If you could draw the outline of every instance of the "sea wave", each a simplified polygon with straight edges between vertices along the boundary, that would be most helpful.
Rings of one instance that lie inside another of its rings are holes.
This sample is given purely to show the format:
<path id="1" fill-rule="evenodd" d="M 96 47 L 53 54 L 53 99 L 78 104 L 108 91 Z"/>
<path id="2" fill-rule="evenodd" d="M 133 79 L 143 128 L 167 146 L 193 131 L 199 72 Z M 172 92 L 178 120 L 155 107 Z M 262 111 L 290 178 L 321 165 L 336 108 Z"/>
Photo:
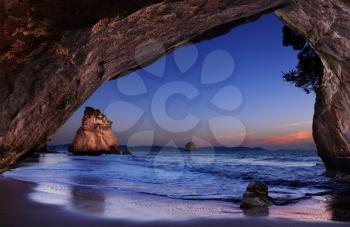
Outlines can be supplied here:
<path id="1" fill-rule="evenodd" d="M 136 152 L 131 156 L 116 156 L 110 155 L 89 157 L 73 156 L 64 153 L 56 154 L 42 154 L 36 162 L 26 163 L 13 170 L 6 172 L 3 176 L 39 183 L 53 183 L 70 186 L 87 187 L 106 190 L 120 190 L 187 200 L 215 200 L 233 202 L 238 202 L 250 181 L 257 180 L 265 182 L 270 188 L 271 193 L 275 198 L 278 204 L 283 204 L 306 198 L 311 194 L 325 192 L 335 185 L 329 183 L 330 179 L 322 175 L 324 167 L 315 153 L 277 152 L 259 151 L 255 152 L 235 151 L 234 153 L 224 152 L 216 152 L 214 159 L 212 154 L 200 153 L 184 153 L 180 155 L 166 152 L 160 156 L 156 153 Z M 207 159 L 213 159 L 210 163 Z"/>

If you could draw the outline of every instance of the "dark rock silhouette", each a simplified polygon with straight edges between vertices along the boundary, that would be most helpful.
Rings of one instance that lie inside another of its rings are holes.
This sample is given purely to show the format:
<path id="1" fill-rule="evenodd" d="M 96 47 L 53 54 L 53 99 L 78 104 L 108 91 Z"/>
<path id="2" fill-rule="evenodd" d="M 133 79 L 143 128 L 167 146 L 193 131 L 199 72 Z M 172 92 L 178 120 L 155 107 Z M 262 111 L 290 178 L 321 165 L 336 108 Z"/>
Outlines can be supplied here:
<path id="1" fill-rule="evenodd" d="M 350 184 L 350 172 L 333 171 L 329 170 L 324 173 L 325 176 L 334 178 L 335 180 L 339 182 L 346 183 Z"/>
<path id="2" fill-rule="evenodd" d="M 4 171 L 27 153 L 40 147 L 65 123 L 76 109 L 100 86 L 105 82 L 150 63 L 173 49 L 190 42 L 196 42 L 223 34 L 238 25 L 252 21 L 264 14 L 275 11 L 284 23 L 304 37 L 319 56 L 324 66 L 324 71 L 316 100 L 313 130 L 313 134 L 319 154 L 328 169 L 344 171 L 350 171 L 350 84 L 348 80 L 350 76 L 350 6 L 347 0 L 334 0 L 330 1 L 316 0 L 250 0 L 234 1 L 230 0 L 214 1 L 190 0 L 168 1 L 118 1 L 96 0 L 88 1 L 80 0 L 72 1 L 64 0 L 53 3 L 49 0 L 38 1 L 26 0 L 19 1 L 7 0 L 0 0 L 0 98 L 1 102 L 0 117 L 0 171 Z"/>
<path id="3" fill-rule="evenodd" d="M 244 193 L 242 201 L 240 205 L 241 209 L 246 209 L 268 207 L 271 203 L 270 199 L 268 195 L 268 186 L 261 182 L 256 181 L 252 181 L 248 186 L 245 193 Z"/>
<path id="4" fill-rule="evenodd" d="M 107 119 L 107 117 L 98 110 L 91 107 L 86 107 L 82 122 L 82 126 L 78 130 L 74 139 L 70 147 L 70 151 L 76 154 L 95 155 L 110 153 L 119 154 L 118 147 L 118 143 L 116 138 L 112 130 L 112 122 Z"/>
<path id="5" fill-rule="evenodd" d="M 132 153 L 128 150 L 130 149 L 126 149 L 122 151 L 122 154 L 125 155 L 132 155 Z"/>
<path id="6" fill-rule="evenodd" d="M 192 142 L 188 142 L 185 146 L 185 150 L 190 151 L 195 151 L 196 149 L 196 145 Z"/>

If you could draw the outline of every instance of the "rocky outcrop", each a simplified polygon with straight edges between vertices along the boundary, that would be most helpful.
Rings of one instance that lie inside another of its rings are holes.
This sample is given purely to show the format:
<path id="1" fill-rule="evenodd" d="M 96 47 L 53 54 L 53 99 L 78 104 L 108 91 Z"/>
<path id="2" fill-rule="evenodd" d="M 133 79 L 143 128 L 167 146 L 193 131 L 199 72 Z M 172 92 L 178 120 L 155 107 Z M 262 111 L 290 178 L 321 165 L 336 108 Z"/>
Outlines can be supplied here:
<path id="1" fill-rule="evenodd" d="M 321 58 L 325 69 L 324 74 L 321 80 L 321 86 L 316 98 L 315 111 L 313 123 L 313 134 L 319 155 L 325 164 L 328 170 L 350 171 L 350 85 L 349 81 L 350 77 L 350 5 L 349 1 L 343 0 L 322 1 L 318 0 L 313 0 L 309 1 L 294 1 L 284 8 L 277 11 L 277 15 L 286 23 L 297 31 L 308 40 L 311 45 Z"/>
<path id="2" fill-rule="evenodd" d="M 256 181 L 252 181 L 248 186 L 245 193 L 244 192 L 243 198 L 240 205 L 241 209 L 262 208 L 267 207 L 272 204 L 268 195 L 268 186 L 261 182 Z"/>
<path id="3" fill-rule="evenodd" d="M 188 151 L 195 151 L 196 149 L 196 145 L 192 142 L 188 142 L 185 146 L 185 150 Z"/>
<path id="4" fill-rule="evenodd" d="M 103 82 L 120 76 L 154 61 L 162 55 L 189 42 L 196 42 L 223 34 L 235 26 L 257 19 L 260 15 L 276 10 L 281 19 L 305 37 L 320 56 L 326 68 L 322 81 L 321 90 L 317 97 L 314 121 L 314 137 L 321 157 L 330 169 L 349 170 L 350 145 L 349 122 L 349 102 L 350 44 L 349 17 L 350 8 L 348 0 L 312 0 L 308 1 L 300 0 L 208 0 L 148 1 L 68 0 L 55 1 L 47 0 L 40 1 L 26 0 L 0 0 L 0 106 L 0 169 L 4 170 L 30 150 L 40 147 Z"/>
<path id="5" fill-rule="evenodd" d="M 73 141 L 70 147 L 70 151 L 76 154 L 93 155 L 106 154 L 119 154 L 118 147 L 118 143 L 116 138 L 112 130 L 112 122 L 107 119 L 107 117 L 98 110 L 91 107 L 86 107 L 83 118 L 81 127 L 79 128 Z"/>
<path id="6" fill-rule="evenodd" d="M 123 150 L 122 153 L 124 155 L 132 155 L 132 154 L 129 149 L 125 149 L 127 150 Z"/>

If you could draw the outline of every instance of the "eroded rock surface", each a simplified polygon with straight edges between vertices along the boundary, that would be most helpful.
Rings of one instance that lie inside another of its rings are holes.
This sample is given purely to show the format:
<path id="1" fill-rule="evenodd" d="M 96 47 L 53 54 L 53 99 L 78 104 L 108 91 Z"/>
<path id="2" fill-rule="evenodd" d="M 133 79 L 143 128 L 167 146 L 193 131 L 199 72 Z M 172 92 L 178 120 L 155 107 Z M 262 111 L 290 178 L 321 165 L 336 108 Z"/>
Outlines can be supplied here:
<path id="1" fill-rule="evenodd" d="M 291 27 L 298 31 L 300 34 L 306 38 L 314 49 L 319 55 L 325 68 L 323 76 L 321 80 L 321 87 L 316 99 L 315 110 L 313 125 L 313 134 L 317 149 L 328 170 L 350 171 L 350 69 L 350 1 L 342 0 L 323 1 L 319 0 L 311 0 L 309 1 L 295 1 L 284 8 L 277 11 L 277 15 Z"/>
<path id="2" fill-rule="evenodd" d="M 35 149 L 45 142 L 102 83 L 131 71 L 155 60 L 162 55 L 177 47 L 198 39 L 221 33 L 236 25 L 247 22 L 260 15 L 278 8 L 284 1 L 280 0 L 238 1 L 225 0 L 215 1 L 198 0 L 166 1 L 133 1 L 136 6 L 131 10 L 121 4 L 117 4 L 118 10 L 107 15 L 100 13 L 112 7 L 106 2 L 124 2 L 120 1 L 76 0 L 74 7 L 70 7 L 70 0 L 58 1 L 46 0 L 42 1 L 22 0 L 23 1 L 0 0 L 1 20 L 1 38 L 6 44 L 1 49 L 0 60 L 0 99 L 1 103 L 0 118 L 0 169 L 4 170 L 16 161 L 31 149 Z M 81 24 L 73 22 L 80 16 Z M 86 20 L 91 23 L 82 23 Z"/>
<path id="3" fill-rule="evenodd" d="M 308 1 L 300 0 L 186 0 L 170 1 L 166 0 L 152 1 L 64 0 L 57 1 L 47 0 L 40 1 L 28 0 L 0 0 L 0 106 L 0 169 L 4 170 L 30 150 L 35 149 L 45 142 L 102 83 L 125 74 L 151 62 L 175 48 L 190 42 L 197 42 L 206 38 L 211 38 L 224 33 L 233 27 L 257 19 L 260 15 L 279 9 L 277 13 L 286 23 L 308 39 L 323 60 L 326 70 L 323 78 L 321 91 L 317 98 L 314 125 L 314 135 L 319 152 L 328 168 L 349 169 L 350 146 L 349 121 L 349 67 L 350 61 L 349 0 L 312 0 Z"/>
<path id="4" fill-rule="evenodd" d="M 81 127 L 79 128 L 73 141 L 70 147 L 70 151 L 76 154 L 95 155 L 107 153 L 112 153 L 119 154 L 118 148 L 118 144 L 117 139 L 112 130 L 112 122 L 107 119 L 107 117 L 98 110 L 91 107 L 86 107 L 83 118 Z"/>
<path id="5" fill-rule="evenodd" d="M 250 216 L 268 216 L 269 212 L 269 206 L 272 205 L 272 201 L 268 195 L 268 186 L 262 182 L 258 181 L 254 181 L 250 182 L 245 192 L 244 192 L 240 207 L 245 215 Z"/>
<path id="6" fill-rule="evenodd" d="M 268 195 L 268 186 L 265 184 L 261 182 L 257 181 L 252 181 L 248 186 L 243 196 L 243 198 L 240 207 L 243 209 L 259 208 L 263 207 L 267 207 L 272 204 Z"/>

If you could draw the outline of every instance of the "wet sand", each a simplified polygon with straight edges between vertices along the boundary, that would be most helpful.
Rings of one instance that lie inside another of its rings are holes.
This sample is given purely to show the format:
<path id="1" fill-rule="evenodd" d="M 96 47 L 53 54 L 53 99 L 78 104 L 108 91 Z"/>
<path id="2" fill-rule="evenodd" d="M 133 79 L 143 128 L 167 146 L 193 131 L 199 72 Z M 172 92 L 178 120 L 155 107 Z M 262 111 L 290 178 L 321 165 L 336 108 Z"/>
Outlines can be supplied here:
<path id="1" fill-rule="evenodd" d="M 199 217 L 189 218 L 180 218 L 149 220 L 141 220 L 135 221 L 132 217 L 125 219 L 106 218 L 81 212 L 74 212 L 68 209 L 63 206 L 51 205 L 35 202 L 28 196 L 36 186 L 36 184 L 0 177 L 0 227 L 34 226 L 32 227 L 48 226 L 52 227 L 57 226 L 125 226 L 180 226 L 209 226 L 238 226 L 242 227 L 259 226 L 341 226 L 349 226 L 350 223 L 329 221 L 324 220 L 320 221 L 299 220 L 273 217 L 260 218 L 254 217 L 245 217 L 238 212 L 226 215 L 220 218 Z M 279 212 L 273 211 L 272 212 L 288 217 L 286 210 L 294 209 L 295 213 L 303 213 L 294 206 L 280 208 Z M 152 198 L 146 196 L 143 200 Z M 152 210 L 157 213 L 157 208 Z M 304 209 L 308 209 L 306 205 Z M 232 214 L 232 218 L 228 217 Z M 150 203 L 150 206 L 155 203 Z M 125 202 L 127 200 L 120 200 Z M 171 199 L 167 199 L 169 202 Z"/>

